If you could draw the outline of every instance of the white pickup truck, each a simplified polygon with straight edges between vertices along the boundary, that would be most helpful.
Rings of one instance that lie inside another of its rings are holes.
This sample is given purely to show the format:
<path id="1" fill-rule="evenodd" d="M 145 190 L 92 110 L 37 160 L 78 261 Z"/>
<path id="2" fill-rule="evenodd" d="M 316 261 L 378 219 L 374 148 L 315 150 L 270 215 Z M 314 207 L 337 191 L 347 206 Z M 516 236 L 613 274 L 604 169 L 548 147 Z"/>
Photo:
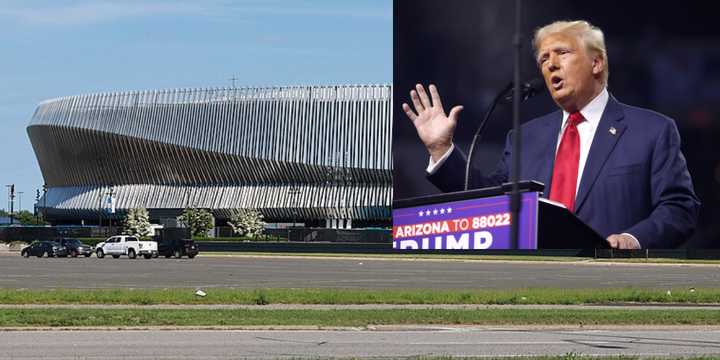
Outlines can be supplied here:
<path id="1" fill-rule="evenodd" d="M 153 241 L 141 241 L 135 236 L 119 235 L 117 236 L 113 236 L 102 242 L 97 244 L 95 251 L 98 258 L 103 258 L 106 254 L 110 255 L 114 258 L 118 258 L 122 255 L 126 255 L 130 258 L 133 259 L 140 255 L 144 256 L 147 259 L 158 256 L 157 242 Z"/>

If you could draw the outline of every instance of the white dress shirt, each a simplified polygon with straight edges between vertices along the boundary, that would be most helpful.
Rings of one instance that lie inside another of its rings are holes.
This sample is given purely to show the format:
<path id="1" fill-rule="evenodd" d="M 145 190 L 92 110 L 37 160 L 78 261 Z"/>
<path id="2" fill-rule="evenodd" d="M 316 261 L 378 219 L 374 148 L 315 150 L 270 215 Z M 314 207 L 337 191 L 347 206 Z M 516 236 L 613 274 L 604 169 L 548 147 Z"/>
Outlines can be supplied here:
<path id="1" fill-rule="evenodd" d="M 576 187 L 576 196 L 578 191 L 583 172 L 594 136 L 605 108 L 609 99 L 609 95 L 605 87 L 601 92 L 582 109 L 579 111 L 585 120 L 577 125 L 577 129 L 580 137 L 580 153 Z M 561 140 L 568 123 L 569 113 L 563 110 L 563 120 L 556 146 L 556 154 L 560 144 Z"/>
<path id="2" fill-rule="evenodd" d="M 605 87 L 600 93 L 583 108 L 579 111 L 585 120 L 576 126 L 580 137 L 580 154 L 576 187 L 576 197 L 578 192 L 584 169 L 593 139 L 601 118 L 609 99 L 609 93 Z M 429 164 L 426 170 L 429 174 L 433 174 L 447 159 L 454 149 L 455 145 L 453 143 L 449 150 L 435 163 L 430 156 Z M 563 134 L 568 123 L 569 113 L 563 110 L 563 116 L 562 125 L 558 134 L 556 146 L 557 153 Z M 622 233 L 631 236 L 639 245 L 639 242 L 632 234 Z"/>

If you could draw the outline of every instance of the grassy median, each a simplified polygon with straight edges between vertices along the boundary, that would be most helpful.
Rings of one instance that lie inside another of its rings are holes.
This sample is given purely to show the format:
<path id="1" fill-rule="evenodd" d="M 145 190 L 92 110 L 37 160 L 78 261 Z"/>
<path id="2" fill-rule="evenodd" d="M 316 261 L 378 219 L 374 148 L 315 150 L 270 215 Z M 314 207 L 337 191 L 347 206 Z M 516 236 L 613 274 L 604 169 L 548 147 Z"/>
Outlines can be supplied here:
<path id="1" fill-rule="evenodd" d="M 434 325 L 617 325 L 720 325 L 720 310 L 580 310 L 472 309 L 450 310 L 440 309 L 346 310 L 285 310 L 241 309 L 225 310 L 219 309 L 205 310 L 149 309 L 45 309 L 0 309 L 0 327 L 35 327 L 40 326 L 61 327 L 114 326 L 307 326 L 334 327 L 339 326 L 362 327 L 373 325 L 411 325 L 415 324 Z"/>
<path id="2" fill-rule="evenodd" d="M 218 288 L 203 289 L 208 294 L 203 297 L 195 296 L 195 289 L 175 289 L 74 289 L 42 290 L 0 289 L 0 304 L 117 304 L 140 305 L 167 304 L 243 304 L 254 305 L 277 304 L 327 304 L 336 305 L 359 304 L 555 304 L 607 304 L 630 303 L 696 304 L 720 304 L 720 288 L 706 289 L 562 289 L 542 288 L 506 290 L 364 290 L 342 289 L 238 289 Z"/>

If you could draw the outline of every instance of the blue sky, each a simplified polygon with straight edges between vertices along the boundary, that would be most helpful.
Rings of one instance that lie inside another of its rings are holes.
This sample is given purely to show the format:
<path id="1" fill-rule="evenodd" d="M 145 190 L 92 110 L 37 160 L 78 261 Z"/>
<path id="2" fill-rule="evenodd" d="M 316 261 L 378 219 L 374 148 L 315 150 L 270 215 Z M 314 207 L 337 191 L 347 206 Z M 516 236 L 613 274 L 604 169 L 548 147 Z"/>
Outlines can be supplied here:
<path id="1" fill-rule="evenodd" d="M 1 209 L 7 208 L 7 184 L 16 183 L 16 191 L 23 191 L 22 208 L 32 210 L 36 190 L 43 184 L 42 176 L 25 129 L 36 106 L 42 100 L 62 96 L 98 92 L 189 87 L 193 88 L 231 86 L 230 78 L 235 77 L 237 86 L 252 86 L 391 83 L 392 79 L 392 0 L 265 0 L 205 1 L 0 1 L 0 157 Z"/>

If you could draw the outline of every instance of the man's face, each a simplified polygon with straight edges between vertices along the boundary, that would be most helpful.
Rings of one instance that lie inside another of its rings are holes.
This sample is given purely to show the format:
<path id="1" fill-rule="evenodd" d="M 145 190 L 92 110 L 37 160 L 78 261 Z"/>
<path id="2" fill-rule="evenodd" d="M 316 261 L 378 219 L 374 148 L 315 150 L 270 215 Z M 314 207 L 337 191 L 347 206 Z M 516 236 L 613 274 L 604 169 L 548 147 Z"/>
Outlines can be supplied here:
<path id="1" fill-rule="evenodd" d="M 582 42 L 575 36 L 563 34 L 552 34 L 544 39 L 539 46 L 538 57 L 537 61 L 542 73 L 547 87 L 551 95 L 557 104 L 568 112 L 578 111 L 588 103 L 601 89 L 599 77 L 603 65 L 601 57 L 591 57 Z"/>

